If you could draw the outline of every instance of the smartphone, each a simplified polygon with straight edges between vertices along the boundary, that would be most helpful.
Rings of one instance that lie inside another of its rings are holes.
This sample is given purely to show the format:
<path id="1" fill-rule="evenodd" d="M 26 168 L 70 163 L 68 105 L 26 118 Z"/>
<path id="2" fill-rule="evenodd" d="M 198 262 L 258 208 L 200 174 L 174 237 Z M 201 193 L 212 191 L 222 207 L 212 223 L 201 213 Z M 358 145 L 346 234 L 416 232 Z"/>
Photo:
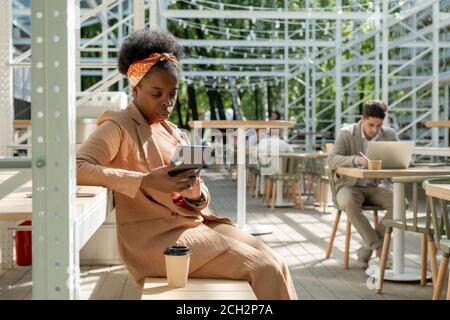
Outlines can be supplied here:
<path id="1" fill-rule="evenodd" d="M 198 177 L 203 166 L 201 164 L 200 166 L 180 164 L 181 165 L 176 166 L 168 172 L 168 175 L 172 177 L 183 173 L 190 170 L 194 170 L 193 173 L 189 178 Z"/>
<path id="2" fill-rule="evenodd" d="M 208 164 L 212 164 L 214 160 L 214 149 L 210 147 L 205 146 L 193 145 L 179 145 L 172 156 L 171 165 L 174 167 L 168 172 L 169 176 L 175 176 L 182 173 L 190 170 L 194 170 L 194 173 L 192 177 L 198 176 L 200 172 L 204 165 Z"/>

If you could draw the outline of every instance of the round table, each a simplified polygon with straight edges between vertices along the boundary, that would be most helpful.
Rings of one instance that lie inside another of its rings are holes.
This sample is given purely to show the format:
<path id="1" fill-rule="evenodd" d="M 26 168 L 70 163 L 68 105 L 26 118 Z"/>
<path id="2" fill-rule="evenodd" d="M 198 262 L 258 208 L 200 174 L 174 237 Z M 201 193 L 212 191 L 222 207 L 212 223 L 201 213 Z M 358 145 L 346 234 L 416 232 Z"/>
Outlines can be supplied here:
<path id="1" fill-rule="evenodd" d="M 209 121 L 189 121 L 189 126 L 195 130 L 200 130 L 205 128 L 226 129 L 232 129 L 237 130 L 237 224 L 239 228 L 249 231 L 253 235 L 272 233 L 272 229 L 268 226 L 264 225 L 250 225 L 246 223 L 246 172 L 245 147 L 246 129 L 285 129 L 294 127 L 294 122 L 284 121 L 244 120 L 211 120 Z"/>

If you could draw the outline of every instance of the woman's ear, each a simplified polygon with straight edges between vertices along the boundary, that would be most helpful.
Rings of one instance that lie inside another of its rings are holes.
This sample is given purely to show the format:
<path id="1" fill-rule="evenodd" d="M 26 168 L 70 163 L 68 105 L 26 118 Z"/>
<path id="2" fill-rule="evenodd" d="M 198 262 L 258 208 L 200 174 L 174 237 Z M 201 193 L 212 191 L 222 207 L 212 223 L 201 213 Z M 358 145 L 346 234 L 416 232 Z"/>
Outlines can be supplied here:
<path id="1" fill-rule="evenodd" d="M 138 97 L 137 96 L 137 86 L 133 88 L 131 92 L 133 97 L 134 98 Z"/>

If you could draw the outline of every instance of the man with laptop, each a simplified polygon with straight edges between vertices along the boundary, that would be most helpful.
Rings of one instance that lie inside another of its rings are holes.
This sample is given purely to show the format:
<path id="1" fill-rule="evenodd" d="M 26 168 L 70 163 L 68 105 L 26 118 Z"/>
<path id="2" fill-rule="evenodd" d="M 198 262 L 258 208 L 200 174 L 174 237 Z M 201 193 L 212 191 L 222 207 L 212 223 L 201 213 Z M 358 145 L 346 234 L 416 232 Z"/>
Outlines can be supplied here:
<path id="1" fill-rule="evenodd" d="M 337 201 L 340 207 L 344 210 L 363 239 L 364 245 L 357 251 L 358 263 L 366 269 L 373 252 L 376 251 L 376 256 L 380 258 L 385 230 L 385 226 L 380 222 L 375 230 L 363 213 L 362 208 L 363 204 L 378 206 L 386 210 L 385 218 L 392 218 L 393 206 L 393 190 L 380 185 L 378 180 L 372 179 L 360 179 L 336 175 L 335 177 L 337 193 Z M 331 170 L 341 167 L 368 167 L 365 158 L 361 156 L 360 152 L 367 154 L 368 145 L 376 141 L 399 141 L 395 130 L 383 125 L 383 121 L 386 115 L 387 106 L 384 102 L 376 100 L 366 102 L 360 121 L 342 129 L 328 158 L 328 165 Z M 397 159 L 394 155 L 388 155 L 389 151 L 385 150 L 383 154 L 391 157 L 394 161 L 394 165 L 388 159 L 387 163 L 383 162 L 383 169 L 387 165 L 394 166 Z M 381 156 L 379 148 L 375 147 L 376 156 Z M 407 161 L 406 168 L 411 157 L 412 147 Z M 368 154 L 370 160 L 380 160 L 380 158 L 371 158 Z"/>

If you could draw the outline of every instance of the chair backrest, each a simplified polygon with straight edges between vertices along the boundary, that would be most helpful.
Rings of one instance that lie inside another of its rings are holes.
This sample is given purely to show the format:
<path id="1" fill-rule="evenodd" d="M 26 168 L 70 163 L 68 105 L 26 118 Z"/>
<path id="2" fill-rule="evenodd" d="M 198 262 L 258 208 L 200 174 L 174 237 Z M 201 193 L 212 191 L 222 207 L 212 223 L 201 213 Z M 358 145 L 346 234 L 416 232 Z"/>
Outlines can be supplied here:
<path id="1" fill-rule="evenodd" d="M 412 184 L 412 214 L 413 212 L 412 221 L 412 226 L 410 220 L 406 220 L 408 219 L 406 204 L 403 200 L 402 206 L 401 214 L 402 212 L 401 223 L 404 228 L 408 227 L 409 230 L 418 232 L 419 212 L 418 204 L 419 192 L 423 192 L 421 187 L 424 181 L 428 179 L 428 177 L 422 176 L 411 176 L 407 177 L 396 177 L 392 178 L 392 183 L 399 183 L 404 193 L 404 189 L 406 184 Z M 426 203 L 425 220 L 426 233 L 430 235 L 431 221 L 431 217 L 430 208 L 427 201 Z"/>
<path id="2" fill-rule="evenodd" d="M 329 175 L 327 174 L 328 166 L 328 157 L 325 155 L 321 155 L 314 159 L 315 167 L 315 172 L 317 176 L 323 177 Z"/>
<path id="3" fill-rule="evenodd" d="M 326 143 L 325 145 L 325 149 L 328 154 L 330 154 L 332 152 L 334 145 L 334 143 Z"/>
<path id="4" fill-rule="evenodd" d="M 284 156 L 280 157 L 276 157 L 275 161 L 279 161 L 274 163 L 278 163 L 278 175 L 285 176 L 285 177 L 295 175 L 297 174 L 297 170 L 298 164 L 297 159 L 294 157 L 286 156 Z"/>
<path id="5" fill-rule="evenodd" d="M 336 185 L 334 180 L 335 170 L 334 170 L 327 168 L 326 171 L 328 175 L 329 179 L 330 189 L 332 194 L 332 198 L 334 206 L 336 209 L 340 209 L 339 208 L 337 201 L 337 194 Z"/>
<path id="6" fill-rule="evenodd" d="M 77 106 L 76 111 L 77 118 L 89 119 L 92 118 L 98 118 L 103 112 L 108 111 L 118 111 L 125 108 L 127 105 L 128 96 L 123 92 L 117 92 L 110 91 L 106 92 L 98 92 L 94 94 L 86 101 Z M 80 92 L 82 93 L 78 93 L 78 97 L 83 97 L 91 93 Z"/>
<path id="7" fill-rule="evenodd" d="M 92 96 L 86 101 L 77 106 L 76 113 L 76 144 L 82 144 L 87 138 L 96 128 L 96 120 L 104 111 L 118 111 L 125 108 L 127 105 L 127 95 L 123 92 L 98 92 Z M 87 93 L 80 93 L 78 97 L 83 97 Z"/>
<path id="8" fill-rule="evenodd" d="M 303 160 L 304 159 L 294 156 L 292 157 L 287 157 L 288 162 L 286 165 L 286 174 L 293 176 L 298 176 L 300 170 L 298 169 L 302 168 Z"/>
<path id="9" fill-rule="evenodd" d="M 427 194 L 427 203 L 429 207 L 431 215 L 431 219 L 433 224 L 434 230 L 434 239 L 437 247 L 439 248 L 439 242 L 445 234 L 446 239 L 450 241 L 450 222 L 448 204 L 449 206 L 449 201 L 431 196 Z M 423 188 L 426 190 L 430 185 L 437 184 L 450 184 L 450 177 L 449 176 L 445 177 L 433 178 L 427 180 L 423 182 Z M 437 209 L 439 203 L 440 210 Z"/>

